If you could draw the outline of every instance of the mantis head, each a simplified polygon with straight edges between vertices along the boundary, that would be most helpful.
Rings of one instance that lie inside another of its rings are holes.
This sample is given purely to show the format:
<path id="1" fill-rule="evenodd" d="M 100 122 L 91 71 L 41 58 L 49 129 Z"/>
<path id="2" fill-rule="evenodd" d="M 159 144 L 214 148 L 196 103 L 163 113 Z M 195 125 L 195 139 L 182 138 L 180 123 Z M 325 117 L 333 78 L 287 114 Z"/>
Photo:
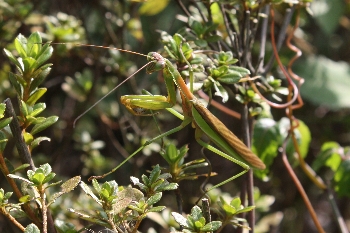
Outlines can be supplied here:
<path id="1" fill-rule="evenodd" d="M 149 74 L 153 73 L 154 72 L 159 71 L 164 69 L 166 63 L 165 60 L 159 53 L 155 52 L 149 52 L 147 56 L 147 60 L 151 62 L 147 67 L 146 69 L 146 73 Z"/>

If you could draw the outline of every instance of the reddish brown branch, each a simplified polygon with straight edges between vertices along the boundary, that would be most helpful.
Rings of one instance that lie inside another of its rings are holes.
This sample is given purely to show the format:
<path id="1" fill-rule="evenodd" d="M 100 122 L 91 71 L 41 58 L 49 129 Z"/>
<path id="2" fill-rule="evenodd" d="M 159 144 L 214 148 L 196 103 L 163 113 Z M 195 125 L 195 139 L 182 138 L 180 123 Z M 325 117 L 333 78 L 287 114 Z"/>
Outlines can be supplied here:
<path id="1" fill-rule="evenodd" d="M 290 164 L 285 153 L 286 149 L 287 142 L 288 136 L 285 141 L 283 146 L 282 159 L 285 166 L 289 174 L 297 188 L 312 218 L 319 233 L 325 233 L 325 232 L 318 219 L 314 209 L 313 208 L 309 199 L 299 180 Z"/>

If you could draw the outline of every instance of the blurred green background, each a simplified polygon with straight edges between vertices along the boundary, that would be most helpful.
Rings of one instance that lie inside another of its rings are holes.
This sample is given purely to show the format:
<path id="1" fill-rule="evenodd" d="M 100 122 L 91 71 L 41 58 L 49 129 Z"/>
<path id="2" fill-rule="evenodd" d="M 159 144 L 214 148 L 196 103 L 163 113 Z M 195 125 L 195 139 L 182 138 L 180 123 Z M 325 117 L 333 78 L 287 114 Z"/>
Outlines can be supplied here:
<path id="1" fill-rule="evenodd" d="M 92 1 L 62 0 L 58 1 L 46 0 L 0 0 L 0 48 L 13 49 L 12 42 L 19 33 L 28 36 L 35 31 L 40 31 L 44 39 L 67 45 L 54 45 L 54 53 L 50 61 L 54 66 L 44 86 L 49 89 L 42 102 L 46 103 L 48 116 L 53 114 L 59 116 L 59 121 L 42 134 L 51 138 L 51 142 L 43 142 L 33 153 L 36 164 L 49 162 L 56 173 L 63 177 L 82 175 L 84 181 L 91 175 L 106 172 L 119 163 L 143 142 L 159 133 L 152 118 L 131 116 L 119 102 L 120 96 L 127 94 L 139 94 L 143 88 L 154 94 L 165 93 L 164 85 L 156 74 L 147 75 L 142 71 L 106 99 L 78 122 L 76 128 L 73 128 L 73 120 L 103 95 L 145 63 L 145 58 L 137 55 L 96 48 L 75 46 L 71 43 L 83 43 L 117 47 L 145 54 L 162 48 L 159 30 L 166 31 L 171 35 L 185 25 L 178 16 L 183 13 L 177 1 L 164 1 L 148 8 L 137 1 L 116 1 L 110 0 Z M 304 107 L 295 111 L 295 115 L 309 127 L 312 137 L 307 161 L 311 163 L 325 141 L 335 141 L 344 146 L 350 145 L 350 65 L 350 6 L 348 0 L 318 0 L 310 4 L 311 15 L 303 10 L 300 28 L 295 35 L 294 42 L 303 52 L 303 57 L 297 61 L 293 67 L 295 73 L 306 79 L 301 89 L 301 94 L 305 102 Z M 261 193 L 273 196 L 275 200 L 269 213 L 284 213 L 284 218 L 275 232 L 316 232 L 297 191 L 285 171 L 280 159 L 276 159 L 271 169 L 272 179 L 267 183 L 256 181 Z M 131 161 L 112 175 L 120 185 L 129 183 L 129 175 L 139 176 L 153 165 L 164 162 L 158 152 L 161 145 L 155 144 L 148 147 Z M 296 170 L 327 232 L 338 232 L 330 206 L 326 199 L 326 194 L 321 194 L 311 183 L 300 170 Z M 3 53 L 0 53 L 0 100 L 10 97 L 16 100 L 8 79 L 8 73 L 13 67 Z M 199 156 L 200 147 L 194 140 L 194 132 L 188 128 L 168 140 L 176 140 L 178 145 L 190 143 L 191 156 Z M 213 162 L 213 170 L 229 171 L 228 174 L 221 174 L 209 181 L 214 184 L 239 171 L 216 156 L 207 156 Z M 161 112 L 157 117 L 162 133 L 181 123 L 167 112 Z M 203 180 L 181 183 L 181 190 L 186 192 L 182 195 L 190 197 L 198 195 L 198 190 Z M 344 197 L 337 199 L 342 216 L 350 226 L 350 213 L 349 198 Z M 292 57 L 293 53 L 283 46 L 279 55 L 287 62 Z M 239 180 L 237 185 L 231 184 L 224 186 L 223 190 L 235 194 L 235 190 L 239 190 Z M 273 110 L 274 119 L 278 120 L 285 115 L 283 110 Z M 168 203 L 175 202 L 171 193 L 167 193 L 164 198 Z M 11 145 L 7 146 L 7 154 L 16 157 Z M 8 225 L 0 215 L 0 230 Z M 193 203 L 184 203 L 184 210 L 188 213 Z M 8 187 L 4 179 L 0 179 L 0 187 Z M 184 1 L 186 8 L 195 3 L 191 1 Z M 225 116 L 218 116 L 226 123 Z M 69 206 L 69 201 L 65 200 L 65 205 Z M 78 202 L 80 198 L 71 200 Z"/>

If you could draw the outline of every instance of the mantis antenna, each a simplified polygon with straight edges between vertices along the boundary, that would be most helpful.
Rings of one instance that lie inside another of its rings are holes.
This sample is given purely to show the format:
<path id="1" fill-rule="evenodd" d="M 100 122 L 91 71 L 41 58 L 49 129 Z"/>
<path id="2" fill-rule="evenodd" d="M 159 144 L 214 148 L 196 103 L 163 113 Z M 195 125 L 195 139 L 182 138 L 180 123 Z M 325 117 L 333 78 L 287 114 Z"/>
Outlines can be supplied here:
<path id="1" fill-rule="evenodd" d="M 102 97 L 86 110 L 81 114 L 77 117 L 75 119 L 73 123 L 73 128 L 75 128 L 76 123 L 79 119 L 93 108 L 98 104 L 110 94 L 114 91 L 131 78 L 135 75 L 140 71 L 155 61 L 150 61 L 144 65 L 139 69 L 132 74 L 127 78 L 120 83 L 112 89 L 106 94 Z M 102 46 L 95 46 L 98 47 L 104 47 Z M 126 49 L 125 51 L 127 51 Z"/>

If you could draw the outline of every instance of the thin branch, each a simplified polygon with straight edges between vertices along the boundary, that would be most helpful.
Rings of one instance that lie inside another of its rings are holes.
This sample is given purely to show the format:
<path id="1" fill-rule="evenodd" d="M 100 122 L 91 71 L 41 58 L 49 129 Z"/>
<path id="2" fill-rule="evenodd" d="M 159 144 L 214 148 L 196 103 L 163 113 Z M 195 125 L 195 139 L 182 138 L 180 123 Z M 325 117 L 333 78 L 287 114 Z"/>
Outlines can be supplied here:
<path id="1" fill-rule="evenodd" d="M 229 108 L 214 100 L 211 100 L 210 99 L 208 95 L 201 90 L 200 89 L 197 93 L 200 97 L 209 102 L 209 99 L 210 101 L 210 105 L 221 111 L 226 114 L 235 118 L 240 119 L 241 119 L 241 114 Z"/>
<path id="2" fill-rule="evenodd" d="M 182 10 L 187 16 L 188 17 L 192 16 L 191 15 L 189 11 L 187 11 L 187 9 L 183 4 L 181 0 L 178 0 L 176 1 Z"/>
<path id="3" fill-rule="evenodd" d="M 234 47 L 234 38 L 232 34 L 231 33 L 231 29 L 229 24 L 227 15 L 228 13 L 226 12 L 224 6 L 223 8 L 223 4 L 219 4 L 220 9 L 222 13 L 224 21 L 224 23 L 228 37 L 230 41 L 231 45 L 231 47 Z"/>
<path id="4" fill-rule="evenodd" d="M 282 159 L 287 171 L 292 179 L 298 190 L 312 218 L 319 233 L 325 233 L 325 232 L 317 217 L 316 213 L 312 206 L 310 201 L 303 187 L 290 164 L 287 157 L 286 153 L 286 149 L 288 138 L 288 137 L 284 140 L 283 146 Z"/>
<path id="5" fill-rule="evenodd" d="M 338 225 L 339 229 L 341 232 L 342 233 L 349 233 L 348 229 L 347 228 L 346 224 L 343 218 L 340 213 L 339 209 L 335 201 L 335 199 L 331 189 L 329 188 L 327 188 L 328 198 L 333 210 L 334 216 L 335 214 L 336 221 Z"/>
<path id="6" fill-rule="evenodd" d="M 286 14 L 279 33 L 276 48 L 277 46 L 277 51 L 279 51 L 281 47 L 286 35 L 286 31 L 291 20 L 292 15 L 294 10 L 292 10 L 293 8 L 292 9 L 288 9 L 286 10 Z M 270 59 L 266 65 L 262 70 L 262 73 L 265 74 L 269 72 L 275 60 L 275 55 L 274 51 L 271 55 Z M 272 21 L 271 24 L 273 23 Z M 273 20 L 272 18 L 271 20 Z"/>
<path id="7" fill-rule="evenodd" d="M 248 59 L 249 47 L 250 35 L 249 37 L 250 31 L 250 11 L 246 11 L 245 13 L 245 17 L 244 28 L 242 34 L 243 39 L 242 40 L 244 44 L 243 47 L 242 61 L 241 66 L 246 67 L 246 66 Z"/>
<path id="8" fill-rule="evenodd" d="M 251 133 L 249 121 L 249 113 L 248 106 L 244 105 L 242 113 L 242 125 L 244 133 L 243 134 L 243 141 L 249 149 L 251 146 Z M 245 182 L 246 182 L 247 195 L 248 201 L 248 206 L 254 206 L 254 196 L 253 191 L 254 193 L 254 187 L 253 174 L 252 169 L 250 169 L 247 174 Z M 251 229 L 250 233 L 254 233 L 255 219 L 255 211 L 249 211 L 247 214 L 247 218 L 248 224 Z"/>
<path id="9" fill-rule="evenodd" d="M 258 59 L 258 68 L 256 68 L 255 75 L 260 73 L 263 67 L 263 62 L 265 57 L 266 47 L 267 28 L 268 24 L 268 13 L 270 9 L 270 5 L 266 5 L 263 10 L 262 13 L 266 17 L 262 17 L 262 24 L 261 28 L 260 49 Z"/>
<path id="10" fill-rule="evenodd" d="M 27 145 L 24 140 L 23 134 L 18 121 L 17 116 L 14 110 L 11 100 L 9 98 L 4 101 L 6 105 L 5 116 L 7 117 L 11 117 L 13 118 L 10 124 L 11 132 L 12 132 L 19 155 L 23 163 L 28 163 L 30 166 L 31 170 L 35 170 L 36 169 Z"/>
<path id="11" fill-rule="evenodd" d="M 10 173 L 10 171 L 9 171 L 2 153 L 0 153 L 0 168 L 2 172 L 6 178 L 11 187 L 18 199 L 20 199 L 23 195 L 18 187 L 16 183 L 13 179 L 8 176 Z M 28 216 L 33 222 L 36 225 L 40 228 L 41 228 L 41 224 L 39 220 L 36 215 L 31 208 L 28 203 L 24 203 L 26 204 L 23 204 L 23 208 L 26 213 Z"/>
<path id="12" fill-rule="evenodd" d="M 1 207 L 3 208 L 0 208 L 0 213 L 1 213 L 6 217 L 16 226 L 22 231 L 24 232 L 25 228 L 9 213 L 6 211 L 5 207 Z"/>

